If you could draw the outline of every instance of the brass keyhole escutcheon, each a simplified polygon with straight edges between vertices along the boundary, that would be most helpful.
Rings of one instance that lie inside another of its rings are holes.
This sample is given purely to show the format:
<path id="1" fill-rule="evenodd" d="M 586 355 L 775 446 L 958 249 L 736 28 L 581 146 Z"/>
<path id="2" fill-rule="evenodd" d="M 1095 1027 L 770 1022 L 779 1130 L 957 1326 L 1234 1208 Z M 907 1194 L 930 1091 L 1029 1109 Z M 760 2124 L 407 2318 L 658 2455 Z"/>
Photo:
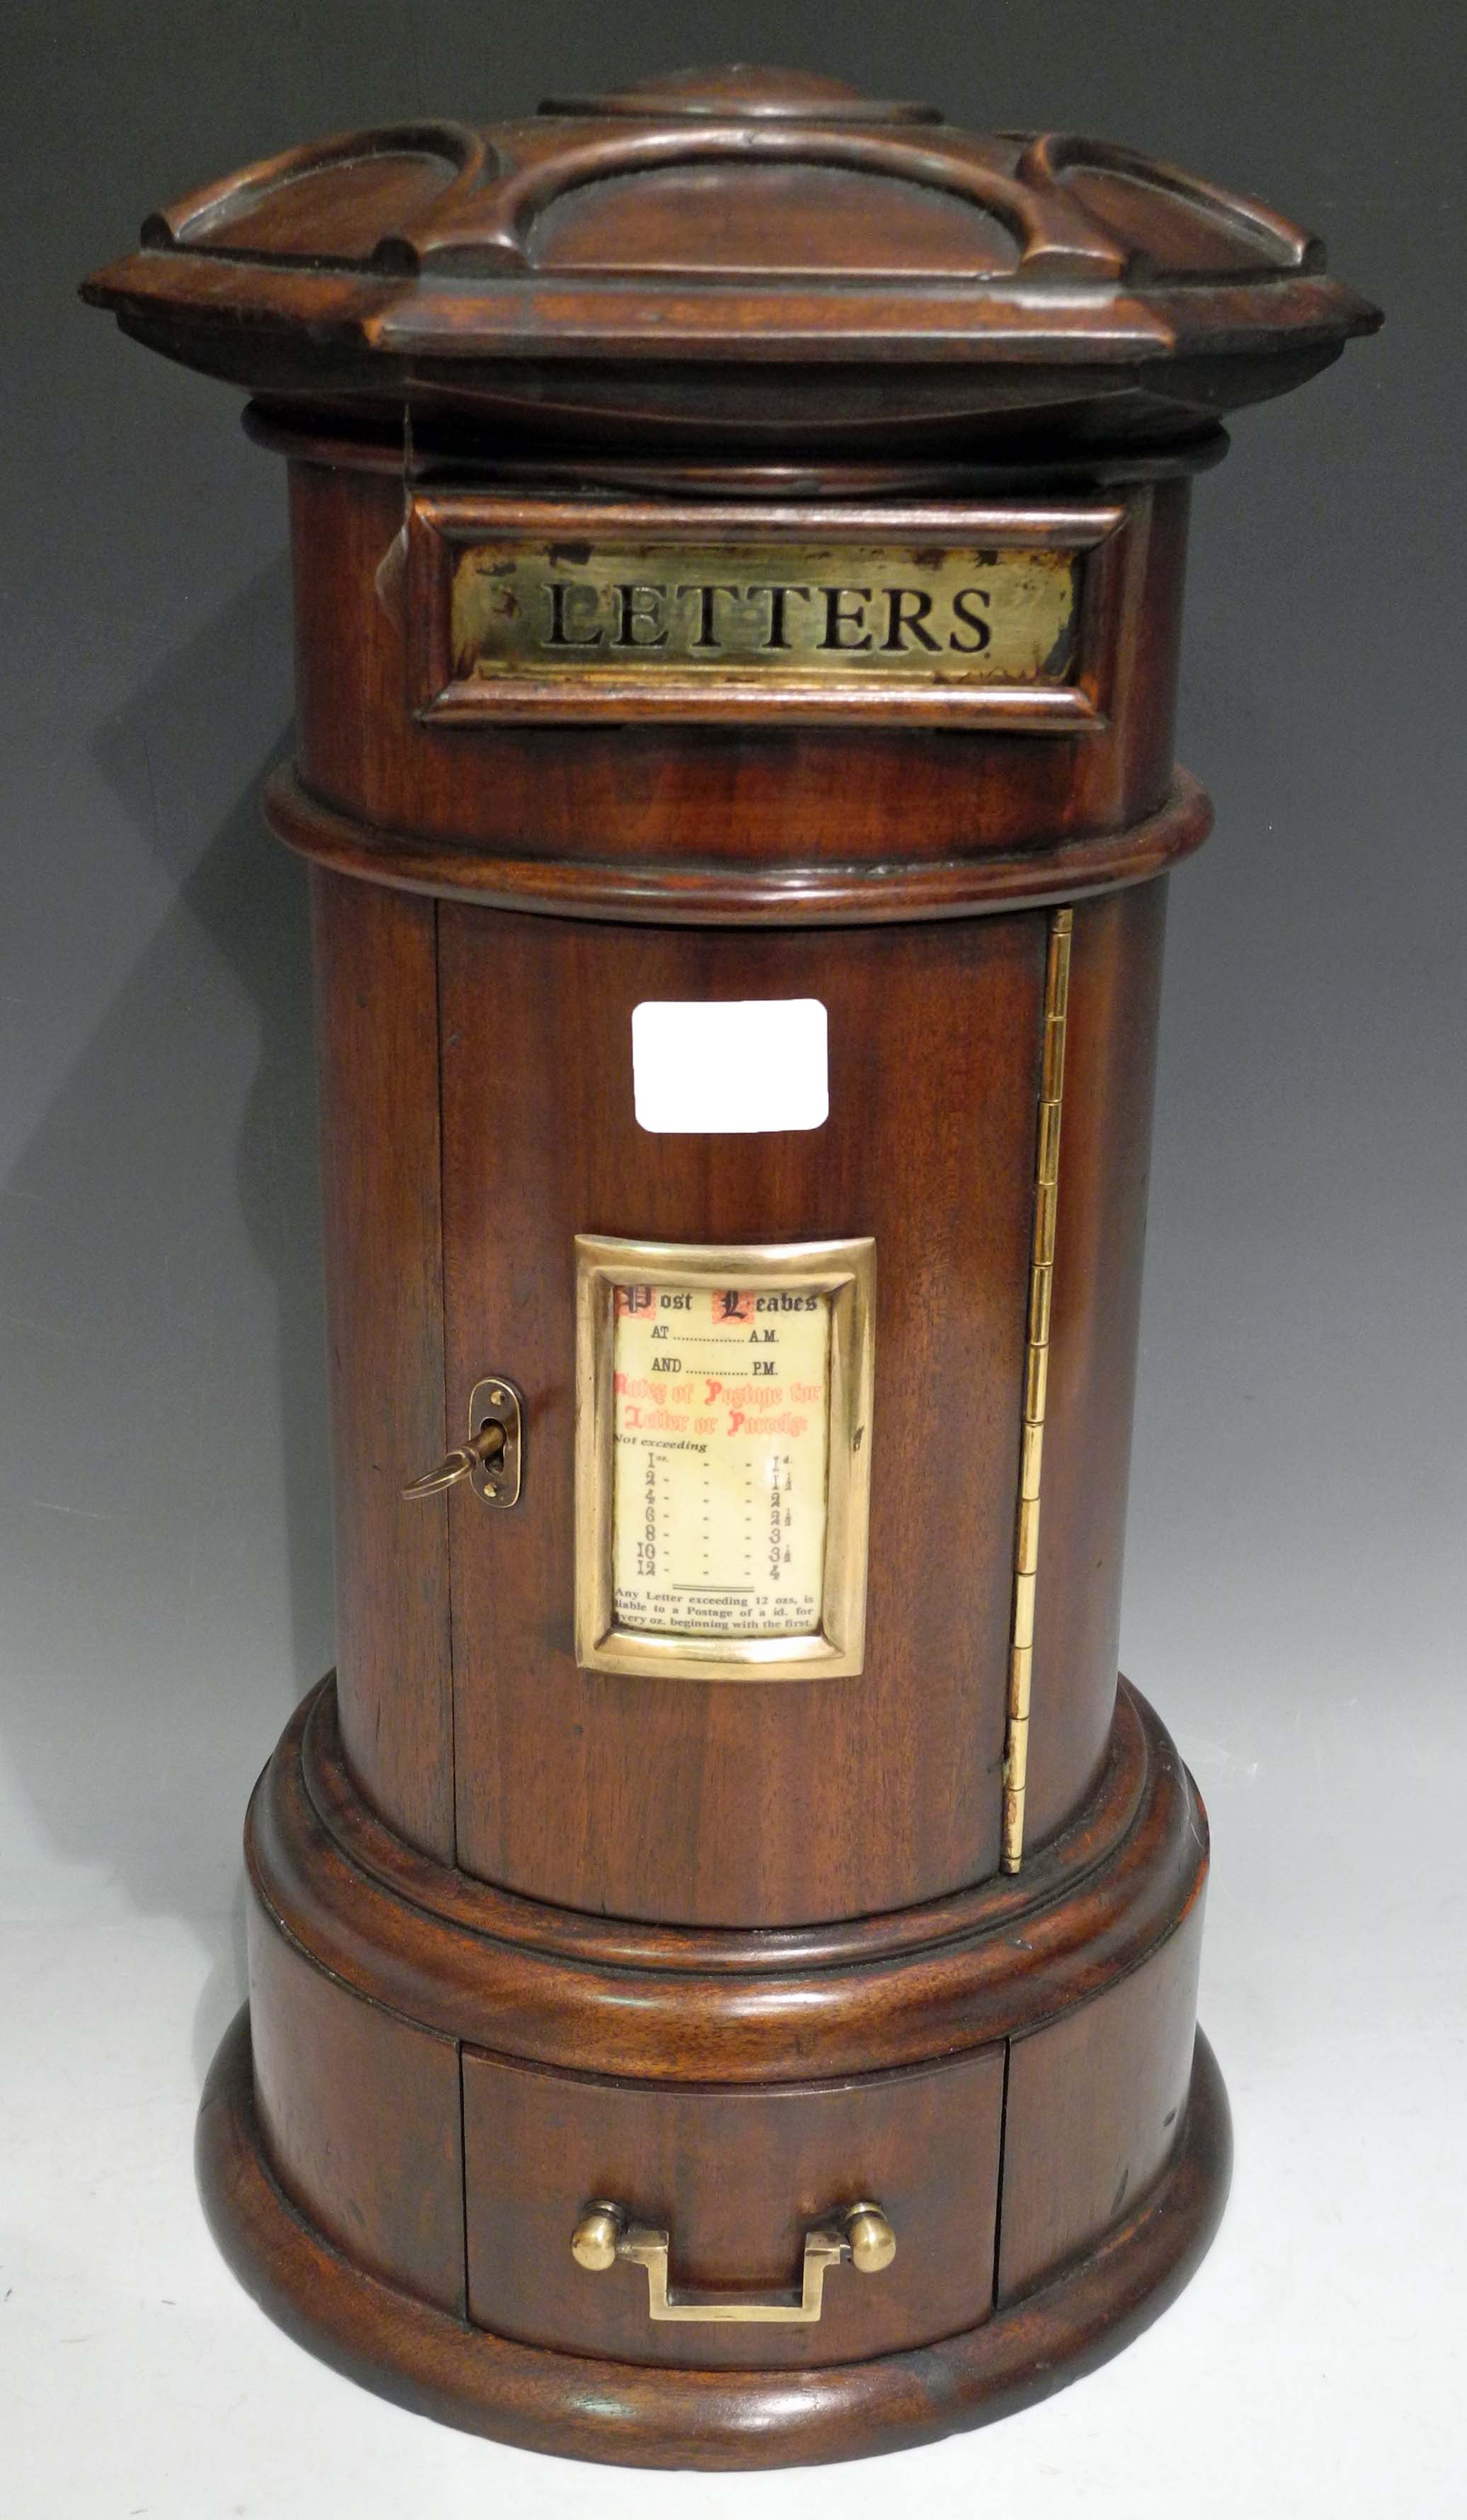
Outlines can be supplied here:
<path id="1" fill-rule="evenodd" d="M 415 1501 L 443 1493 L 467 1478 L 481 1503 L 503 1509 L 519 1503 L 523 1478 L 524 1401 L 518 1387 L 505 1376 L 489 1375 L 475 1385 L 469 1404 L 470 1433 L 464 1444 L 453 1447 L 434 1468 L 405 1484 L 400 1492 L 405 1500 Z"/>

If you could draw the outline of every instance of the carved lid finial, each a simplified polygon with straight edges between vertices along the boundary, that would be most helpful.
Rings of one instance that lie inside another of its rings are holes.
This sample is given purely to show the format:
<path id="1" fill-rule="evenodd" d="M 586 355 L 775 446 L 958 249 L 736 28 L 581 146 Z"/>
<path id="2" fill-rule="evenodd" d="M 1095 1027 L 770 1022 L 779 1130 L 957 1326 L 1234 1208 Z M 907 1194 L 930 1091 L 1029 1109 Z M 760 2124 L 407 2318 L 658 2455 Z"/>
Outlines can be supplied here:
<path id="1" fill-rule="evenodd" d="M 692 68 L 646 78 L 627 88 L 603 95 L 583 94 L 546 98 L 538 109 L 542 114 L 666 119 L 670 118 L 884 123 L 941 122 L 941 109 L 923 103 L 870 99 L 850 83 L 815 72 L 736 62 L 708 68 Z"/>

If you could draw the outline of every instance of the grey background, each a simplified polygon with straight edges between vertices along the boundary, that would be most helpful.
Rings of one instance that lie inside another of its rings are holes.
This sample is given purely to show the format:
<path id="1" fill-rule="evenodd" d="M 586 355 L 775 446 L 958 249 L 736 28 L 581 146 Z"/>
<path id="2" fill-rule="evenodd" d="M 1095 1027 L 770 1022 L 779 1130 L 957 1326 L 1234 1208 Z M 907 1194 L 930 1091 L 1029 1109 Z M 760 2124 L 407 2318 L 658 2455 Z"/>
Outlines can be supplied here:
<path id="1" fill-rule="evenodd" d="M 1067 124 L 1125 139 L 1259 194 L 1326 233 L 1333 267 L 1387 306 L 1391 328 L 1291 401 L 1238 421 L 1230 462 L 1198 486 L 1179 752 L 1215 794 L 1218 834 L 1173 886 L 1126 1596 L 1125 1664 L 1177 1732 L 1213 1809 L 1216 1860 L 1203 2001 L 1239 2112 L 1240 2179 L 1222 2242 L 1190 2295 L 1123 2365 L 1001 2431 L 842 2479 L 846 2501 L 994 2496 L 1033 2510 L 1194 2510 L 1459 2509 L 1454 2385 L 1435 2337 L 1459 2311 L 1462 1985 L 1454 1788 L 1461 1772 L 1461 1150 L 1462 14 L 1455 5 L 852 6 L 507 7 L 502 0 L 157 0 L 148 8 L 14 8 L 7 22 L 4 821 L 0 1441 L 0 1886 L 21 2039 L 4 2318 L 27 2340 L 27 2511 L 311 2508 L 312 2462 L 284 2452 L 305 2429 L 361 2512 L 476 2508 L 488 2478 L 512 2509 L 665 2502 L 685 2490 L 533 2463 L 421 2428 L 297 2357 L 236 2295 L 196 2229 L 183 2149 L 194 2082 L 238 1998 L 238 1831 L 248 1785 L 291 1706 L 332 1657 L 308 980 L 301 870 L 259 830 L 258 782 L 290 739 L 290 629 L 280 470 L 239 437 L 235 396 L 146 356 L 74 299 L 74 282 L 194 183 L 323 130 L 437 110 L 480 119 L 528 108 L 545 89 L 737 55 L 833 69 L 884 94 L 927 94 L 980 125 Z M 189 2333 L 135 2318 L 163 2229 Z M 758 2499 L 794 2511 L 798 2479 L 692 2488 L 700 2511 Z M 61 2351 L 100 2284 L 112 2307 L 81 2356 Z M 77 2422 L 46 2414 L 64 2382 Z"/>

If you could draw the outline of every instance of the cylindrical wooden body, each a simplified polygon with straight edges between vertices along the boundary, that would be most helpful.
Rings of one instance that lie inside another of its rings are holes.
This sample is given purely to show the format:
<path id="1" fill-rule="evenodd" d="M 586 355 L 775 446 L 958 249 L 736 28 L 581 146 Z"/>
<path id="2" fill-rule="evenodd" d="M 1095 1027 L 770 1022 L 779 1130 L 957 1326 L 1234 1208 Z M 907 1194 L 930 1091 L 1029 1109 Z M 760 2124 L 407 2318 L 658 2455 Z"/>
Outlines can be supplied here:
<path id="1" fill-rule="evenodd" d="M 417 723 L 406 708 L 400 630 L 376 591 L 401 518 L 401 484 L 358 468 L 297 460 L 293 496 L 300 632 L 300 787 L 291 831 L 326 860 L 315 879 L 338 1529 L 340 1714 L 347 1756 L 367 1799 L 412 1843 L 482 1878 L 566 1906 L 670 1922 L 775 1926 L 904 1907 L 984 1879 L 997 1865 L 1048 912 L 1025 904 L 1028 852 L 1151 824 L 1167 804 L 1186 483 L 1133 491 L 1124 535 L 1124 624 L 1112 724 L 1080 739 L 643 729 L 471 732 Z M 585 1231 L 695 1244 L 873 1235 L 881 1256 L 868 1646 L 861 1684 L 690 1688 L 580 1671 L 573 1651 L 573 1236 Z M 1073 1814 L 1099 1775 L 1111 1723 L 1165 883 L 1101 892 L 1077 906 L 1071 969 L 1063 1219 L 1056 1249 L 1029 1833 L 1041 1840 Z M 822 999 L 831 1022 L 831 1120 L 817 1132 L 696 1139 L 650 1137 L 633 1118 L 629 1018 L 641 1000 Z M 797 862 L 865 869 L 865 924 L 662 923 L 547 911 L 531 888 L 545 863 L 583 870 L 587 895 L 623 860 L 665 877 L 667 918 L 691 853 L 751 885 Z M 400 1480 L 458 1437 L 456 1404 L 493 1361 L 527 1390 L 533 1432 L 525 1508 L 501 1522 L 464 1491 L 435 1507 L 403 1503 Z M 359 881 L 348 827 L 441 839 L 439 896 Z M 894 882 L 962 852 L 981 893 L 968 916 L 924 917 Z M 523 881 L 526 910 L 481 907 L 474 886 L 505 899 Z"/>
<path id="2" fill-rule="evenodd" d="M 424 117 L 288 150 L 169 204 L 83 291 L 145 343 L 257 395 L 246 426 L 290 463 L 298 692 L 298 754 L 267 791 L 271 827 L 311 862 L 322 1102 L 339 1663 L 290 1724 L 250 1808 L 251 2007 L 221 2048 L 200 2121 L 201 2181 L 222 2247 L 276 2317 L 369 2385 L 452 2422 L 549 2451 L 653 2464 L 759 2465 L 854 2455 L 988 2419 L 1084 2371 L 1159 2312 L 1205 2251 L 1227 2190 L 1228 2111 L 1194 2013 L 1208 1833 L 1195 1790 L 1158 1720 L 1116 1672 L 1166 877 L 1211 823 L 1172 747 L 1189 480 L 1224 451 L 1219 417 L 1303 383 L 1380 320 L 1291 219 L 1180 168 L 1074 132 L 966 133 L 926 104 L 744 63 L 563 97 L 487 129 Z"/>
<path id="3" fill-rule="evenodd" d="M 483 1879 L 573 1908 L 687 1924 L 788 1925 L 908 1906 L 985 1879 L 998 1856 L 1046 922 L 1043 912 L 841 931 L 644 928 L 486 911 L 317 874 L 340 1592 L 339 1701 L 347 1756 L 369 1801 L 412 1842 Z M 868 1643 L 861 1681 L 705 1688 L 579 1670 L 571 1640 L 574 1368 L 572 1239 L 585 1229 L 693 1244 L 873 1234 L 880 1251 Z M 1072 959 L 1063 1225 L 1057 1245 L 1030 1776 L 1031 1840 L 1053 1833 L 1094 1785 L 1112 1720 L 1164 883 L 1079 905 Z M 689 1141 L 639 1132 L 631 1110 L 630 1017 L 641 1000 L 821 998 L 832 1023 L 831 1120 L 819 1132 Z M 458 1437 L 443 1406 L 496 1364 L 527 1391 L 532 1444 L 523 1507 L 501 1521 L 465 1490 L 430 1507 L 400 1499 L 401 1478 Z"/>
<path id="4" fill-rule="evenodd" d="M 337 1531 L 339 1667 L 282 1742 L 251 1812 L 252 2078 L 225 2059 L 204 2122 L 206 2178 L 228 2247 L 280 2314 L 351 2369 L 459 2421 L 594 2454 L 718 2463 L 829 2455 L 976 2420 L 1096 2358 L 1163 2303 L 1205 2246 L 1226 2179 L 1225 2113 L 1193 2029 L 1206 1832 L 1193 1788 L 1154 1717 L 1116 1682 L 1120 1589 L 1167 867 L 1206 834 L 1207 806 L 1169 755 L 1188 483 L 1172 467 L 1088 494 L 1110 513 L 1093 719 L 1078 733 L 793 724 L 450 725 L 413 706 L 400 457 L 289 432 L 300 676 L 298 766 L 271 790 L 274 827 L 312 860 Z M 877 1256 L 866 1641 L 857 1675 L 733 1684 L 585 1669 L 575 1640 L 576 1236 L 706 1248 L 871 1238 Z M 633 1108 L 632 1010 L 650 1002 L 815 1000 L 828 1015 L 830 1114 L 822 1126 L 753 1134 L 653 1134 Z M 815 2323 L 659 2321 L 637 2266 L 588 2275 L 568 2241 L 597 2196 L 669 2234 L 668 2278 L 693 2298 L 786 2298 L 807 2230 L 857 2194 L 880 2201 L 898 2252 L 879 2280 L 833 2274 Z M 427 1501 L 401 1491 L 462 1436 L 467 1395 L 488 1374 L 511 1376 L 525 1399 L 524 1493 L 501 1514 L 464 1484 Z M 1036 1551 L 1023 1854 L 1010 1842 L 1018 1540 L 1035 1386 L 1035 1260 L 1045 1261 L 1042 1546 Z M 1056 1015 L 1065 1039 L 1057 1209 L 1038 1245 Z M 617 2370 L 625 2422 L 587 2420 L 576 2373 Z M 511 485 L 459 468 L 452 498 L 501 514 Z M 364 2277 L 393 2287 L 390 2333 L 367 2315 Z"/>

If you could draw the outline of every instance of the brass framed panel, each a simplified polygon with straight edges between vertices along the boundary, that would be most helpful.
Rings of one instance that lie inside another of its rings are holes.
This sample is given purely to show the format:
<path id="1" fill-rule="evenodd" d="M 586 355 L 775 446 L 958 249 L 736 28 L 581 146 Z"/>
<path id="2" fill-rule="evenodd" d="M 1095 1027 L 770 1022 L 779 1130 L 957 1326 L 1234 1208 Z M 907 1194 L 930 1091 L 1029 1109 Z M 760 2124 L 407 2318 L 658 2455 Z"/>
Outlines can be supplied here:
<path id="1" fill-rule="evenodd" d="M 863 1668 L 874 1365 L 875 1244 L 871 1238 L 796 1244 L 695 1246 L 580 1235 L 575 1238 L 576 1305 L 575 1649 L 578 1663 L 588 1670 L 692 1680 L 764 1683 L 855 1675 Z M 669 1290 L 737 1288 L 758 1294 L 807 1294 L 828 1299 L 827 1427 L 823 1557 L 817 1617 L 808 1633 L 780 1635 L 676 1633 L 622 1624 L 617 1614 L 614 1572 L 616 1297 L 619 1286 Z"/>
<path id="2" fill-rule="evenodd" d="M 820 724 L 865 714 L 919 725 L 1065 733 L 1094 731 L 1109 723 L 1126 508 L 1113 504 L 805 506 L 562 501 L 417 492 L 405 526 L 409 706 L 432 722 L 589 722 L 618 719 Z"/>

